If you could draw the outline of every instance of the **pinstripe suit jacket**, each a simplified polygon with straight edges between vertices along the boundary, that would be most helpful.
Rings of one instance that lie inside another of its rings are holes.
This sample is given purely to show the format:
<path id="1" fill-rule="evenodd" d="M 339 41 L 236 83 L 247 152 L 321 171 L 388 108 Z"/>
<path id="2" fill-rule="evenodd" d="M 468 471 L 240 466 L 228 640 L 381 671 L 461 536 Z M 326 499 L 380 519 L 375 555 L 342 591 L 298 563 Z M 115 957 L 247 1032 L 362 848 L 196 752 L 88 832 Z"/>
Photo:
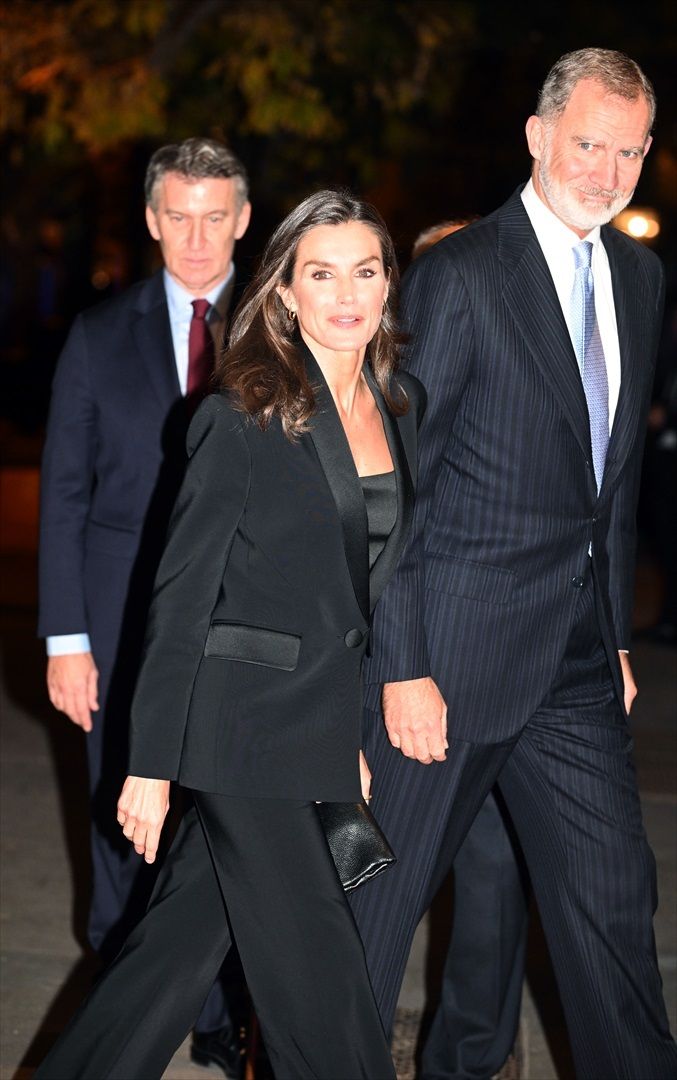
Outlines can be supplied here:
<path id="1" fill-rule="evenodd" d="M 622 683 L 617 650 L 628 646 L 633 578 L 635 516 L 644 433 L 663 302 L 663 273 L 656 256 L 609 226 L 601 231 L 610 262 L 621 355 L 621 386 L 601 491 L 597 493 L 593 470 L 587 409 L 578 366 L 550 273 L 518 192 L 499 211 L 438 243 L 412 266 L 404 281 L 405 322 L 412 338 L 406 365 L 428 390 L 428 409 L 421 433 L 418 494 L 412 537 L 375 614 L 373 654 L 365 672 L 368 705 L 378 702 L 378 684 L 432 674 L 446 697 L 456 736 L 479 742 L 500 740 L 516 734 L 546 695 L 565 649 L 592 546 L 599 623 L 621 703 Z"/>

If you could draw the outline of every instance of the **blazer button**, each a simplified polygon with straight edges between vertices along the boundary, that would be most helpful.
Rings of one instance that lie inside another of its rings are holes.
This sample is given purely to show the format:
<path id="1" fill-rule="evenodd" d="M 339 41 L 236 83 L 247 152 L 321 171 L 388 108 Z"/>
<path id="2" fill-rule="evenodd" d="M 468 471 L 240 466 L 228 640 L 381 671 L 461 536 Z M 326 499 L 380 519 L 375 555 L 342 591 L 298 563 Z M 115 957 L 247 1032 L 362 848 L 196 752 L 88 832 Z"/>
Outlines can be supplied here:
<path id="1" fill-rule="evenodd" d="M 346 632 L 344 639 L 345 645 L 349 648 L 357 648 L 363 643 L 364 635 L 358 628 L 352 628 Z"/>
<path id="2" fill-rule="evenodd" d="M 576 588 L 582 588 L 584 584 L 584 579 L 579 576 L 574 576 L 571 581 L 572 586 Z"/>

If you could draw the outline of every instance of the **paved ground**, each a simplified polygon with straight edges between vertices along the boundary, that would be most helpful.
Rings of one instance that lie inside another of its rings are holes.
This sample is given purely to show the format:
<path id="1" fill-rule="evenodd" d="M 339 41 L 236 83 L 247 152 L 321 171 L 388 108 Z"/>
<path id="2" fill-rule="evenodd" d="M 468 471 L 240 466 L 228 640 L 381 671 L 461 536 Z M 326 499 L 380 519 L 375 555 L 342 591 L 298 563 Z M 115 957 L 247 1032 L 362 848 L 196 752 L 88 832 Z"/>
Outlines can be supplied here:
<path id="1" fill-rule="evenodd" d="M 47 706 L 43 690 L 43 647 L 33 639 L 34 614 L 28 609 L 6 609 L 0 615 L 0 646 L 4 754 L 2 769 L 2 1028 L 0 1034 L 0 1077 L 28 1079 L 44 1051 L 80 998 L 92 970 L 80 946 L 87 885 L 86 808 L 82 792 L 83 749 L 80 734 Z M 632 652 L 643 691 L 636 710 L 637 755 L 647 828 L 658 860 L 661 903 L 656 923 L 659 956 L 673 1028 L 677 1026 L 677 781 L 675 652 L 641 644 Z M 530 988 L 525 993 L 520 1039 L 523 1080 L 560 1080 L 571 1075 L 556 997 L 542 939 L 534 925 L 529 962 Z M 419 929 L 402 993 L 401 1032 L 398 1055 L 401 1080 L 414 1077 L 411 1061 L 417 1023 L 428 993 L 434 994 L 435 970 L 443 953 L 443 943 L 430 935 L 428 922 Z M 183 1080 L 220 1075 L 190 1065 L 185 1046 L 177 1054 L 165 1077 Z"/>

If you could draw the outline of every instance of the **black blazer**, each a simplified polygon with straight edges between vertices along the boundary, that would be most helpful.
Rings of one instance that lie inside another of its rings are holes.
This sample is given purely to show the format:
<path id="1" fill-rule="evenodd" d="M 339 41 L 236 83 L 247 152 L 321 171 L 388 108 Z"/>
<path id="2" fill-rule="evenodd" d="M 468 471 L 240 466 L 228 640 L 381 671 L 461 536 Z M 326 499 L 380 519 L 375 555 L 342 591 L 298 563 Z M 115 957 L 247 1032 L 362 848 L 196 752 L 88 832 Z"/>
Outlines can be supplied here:
<path id="1" fill-rule="evenodd" d="M 599 497 L 593 471 L 587 408 L 577 362 L 550 273 L 518 192 L 499 211 L 440 242 L 412 265 L 404 281 L 405 324 L 412 337 L 406 366 L 425 383 L 429 403 L 421 435 L 418 495 L 412 539 L 378 609 L 374 629 L 374 654 L 365 671 L 370 706 L 378 704 L 378 683 L 434 674 L 448 702 L 450 731 L 471 741 L 493 741 L 511 736 L 528 720 L 552 683 L 574 621 L 581 584 L 590 567 L 588 550 L 591 543 L 600 627 L 621 702 L 622 682 L 617 650 L 628 647 L 633 584 L 635 516 L 645 426 L 663 305 L 663 275 L 659 261 L 651 251 L 608 226 L 601 231 L 610 264 L 621 357 L 621 388 Z"/>
<path id="2" fill-rule="evenodd" d="M 208 398 L 195 416 L 188 437 L 190 459 L 158 574 L 148 624 L 145 655 L 133 704 L 130 774 L 175 779 L 187 787 L 234 795 L 345 801 L 360 798 L 358 763 L 361 720 L 360 667 L 367 643 L 371 611 L 396 564 L 412 518 L 418 422 L 426 400 L 418 382 L 402 372 L 397 377 L 410 399 L 410 412 L 396 420 L 389 414 L 367 365 L 365 371 L 383 419 L 397 478 L 398 512 L 393 532 L 369 575 L 366 508 L 358 476 L 331 394 L 311 353 L 301 345 L 319 401 L 309 433 L 290 443 L 276 419 L 263 431 L 219 394 Z"/>

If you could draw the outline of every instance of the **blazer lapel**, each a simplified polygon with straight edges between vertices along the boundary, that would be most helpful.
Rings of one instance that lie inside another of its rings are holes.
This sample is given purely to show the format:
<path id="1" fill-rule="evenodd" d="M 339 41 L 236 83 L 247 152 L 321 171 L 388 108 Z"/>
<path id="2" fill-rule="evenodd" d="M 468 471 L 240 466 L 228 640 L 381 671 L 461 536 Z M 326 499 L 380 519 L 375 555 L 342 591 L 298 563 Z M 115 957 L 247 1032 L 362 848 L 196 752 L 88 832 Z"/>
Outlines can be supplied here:
<path id="1" fill-rule="evenodd" d="M 577 361 L 552 279 L 539 244 L 518 192 L 499 212 L 499 228 L 498 254 L 506 270 L 504 298 L 522 335 L 559 403 L 587 459 L 592 457 L 588 411 Z"/>
<path id="2" fill-rule="evenodd" d="M 311 352 L 303 341 L 298 341 L 297 346 L 304 357 L 309 378 L 316 390 L 317 409 L 310 422 L 310 435 L 335 503 L 341 524 L 346 559 L 356 598 L 365 620 L 369 619 L 369 582 L 368 529 L 365 500 L 347 439 L 330 392 L 320 368 Z"/>
<path id="3" fill-rule="evenodd" d="M 137 316 L 132 325 L 132 334 L 142 363 L 155 393 L 164 408 L 168 408 L 181 396 L 166 299 L 161 270 L 146 283 L 140 296 L 136 311 Z"/>
<path id="4" fill-rule="evenodd" d="M 614 482 L 635 440 L 642 400 L 638 359 L 643 353 L 642 336 L 646 323 L 647 300 L 641 289 L 626 246 L 620 243 L 614 228 L 603 228 L 602 237 L 609 260 L 620 353 L 621 373 L 620 392 L 610 438 L 603 481 L 603 488 Z"/>
<path id="5" fill-rule="evenodd" d="M 395 471 L 397 494 L 397 516 L 395 524 L 383 549 L 373 566 L 369 579 L 370 603 L 370 611 L 373 611 L 398 561 L 408 534 L 413 514 L 414 496 L 414 485 L 398 423 L 388 410 L 369 365 L 365 363 L 364 372 L 382 418 L 383 424 Z"/>

